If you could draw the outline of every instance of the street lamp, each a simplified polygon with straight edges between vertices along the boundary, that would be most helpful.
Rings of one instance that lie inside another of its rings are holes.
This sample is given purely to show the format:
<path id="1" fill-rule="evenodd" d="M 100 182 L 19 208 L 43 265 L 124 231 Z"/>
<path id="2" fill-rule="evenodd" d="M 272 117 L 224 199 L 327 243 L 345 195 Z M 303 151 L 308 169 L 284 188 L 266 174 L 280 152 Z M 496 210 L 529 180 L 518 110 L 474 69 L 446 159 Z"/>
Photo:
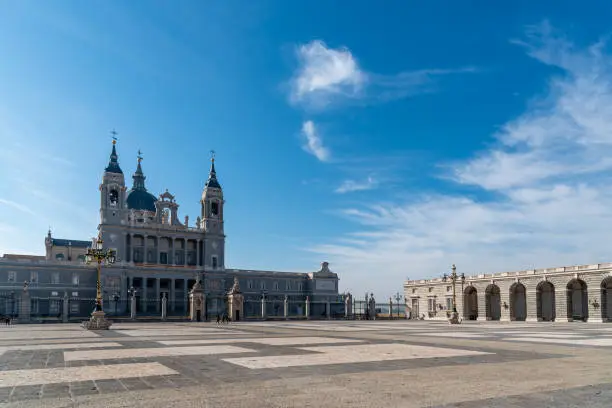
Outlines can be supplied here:
<path id="1" fill-rule="evenodd" d="M 395 297 L 395 299 L 398 305 L 397 315 L 399 319 L 400 309 L 399 304 L 400 300 L 404 297 L 398 292 L 396 292 Z"/>
<path id="2" fill-rule="evenodd" d="M 105 319 L 102 304 L 101 273 L 101 268 L 102 264 L 109 265 L 114 264 L 116 259 L 116 254 L 113 249 L 103 249 L 103 241 L 100 232 L 98 237 L 93 239 L 93 244 L 91 248 L 88 248 L 86 255 L 86 264 L 96 263 L 97 267 L 96 301 L 95 308 L 89 321 L 84 323 L 84 327 L 90 330 L 97 330 L 108 329 L 112 324 Z"/>
<path id="3" fill-rule="evenodd" d="M 453 294 L 452 301 L 452 313 L 449 322 L 452 324 L 459 324 L 458 314 L 456 306 L 456 282 L 459 278 L 463 284 L 465 280 L 465 276 L 463 273 L 459 276 L 456 272 L 456 267 L 454 263 L 452 266 L 452 272 L 449 277 L 446 273 L 443 276 L 443 281 L 446 282 L 450 278 L 452 285 Z"/>

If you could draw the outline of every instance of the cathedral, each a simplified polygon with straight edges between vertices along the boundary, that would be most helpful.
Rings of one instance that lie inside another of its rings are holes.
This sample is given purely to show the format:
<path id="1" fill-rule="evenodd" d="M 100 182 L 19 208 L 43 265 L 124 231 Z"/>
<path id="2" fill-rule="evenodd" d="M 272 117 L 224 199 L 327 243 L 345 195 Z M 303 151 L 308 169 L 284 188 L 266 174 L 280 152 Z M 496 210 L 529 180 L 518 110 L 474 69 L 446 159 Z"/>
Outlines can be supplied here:
<path id="1" fill-rule="evenodd" d="M 161 298 L 168 299 L 168 314 L 185 315 L 187 311 L 189 291 L 198 280 L 201 284 L 206 298 L 206 311 L 208 316 L 223 313 L 227 308 L 226 295 L 237 278 L 245 300 L 244 317 L 289 315 L 312 316 L 341 313 L 342 303 L 338 296 L 338 275 L 330 271 L 325 261 L 317 272 L 304 273 L 230 269 L 225 267 L 224 199 L 223 190 L 217 176 L 213 156 L 208 178 L 201 193 L 201 213 L 192 226 L 187 215 L 181 220 L 178 213 L 179 205 L 168 189 L 157 197 L 147 190 L 140 154 L 132 178 L 132 186 L 128 189 L 123 171 L 120 166 L 116 140 L 113 141 L 109 162 L 104 170 L 100 187 L 99 232 L 105 247 L 116 251 L 116 263 L 102 267 L 101 278 L 105 311 L 119 315 L 127 309 L 127 298 L 136 297 L 139 315 L 151 315 L 159 312 Z M 56 238 L 49 231 L 45 239 L 46 256 L 4 254 L 0 259 L 0 315 L 14 313 L 15 299 L 25 282 L 32 300 L 32 315 L 51 316 L 58 312 L 60 298 L 70 301 L 70 316 L 85 315 L 91 311 L 81 300 L 95 298 L 97 277 L 95 266 L 85 263 L 85 254 L 93 242 Z"/>

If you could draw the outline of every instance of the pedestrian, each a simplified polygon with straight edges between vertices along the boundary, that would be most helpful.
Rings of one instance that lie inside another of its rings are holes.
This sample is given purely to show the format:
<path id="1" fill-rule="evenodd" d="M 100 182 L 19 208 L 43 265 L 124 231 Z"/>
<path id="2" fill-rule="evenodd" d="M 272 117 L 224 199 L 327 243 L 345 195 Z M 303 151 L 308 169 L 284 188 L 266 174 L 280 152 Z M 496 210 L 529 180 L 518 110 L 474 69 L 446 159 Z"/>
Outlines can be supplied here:
<path id="1" fill-rule="evenodd" d="M 216 319 L 216 324 L 219 325 L 221 320 L 220 316 L 218 313 Z"/>

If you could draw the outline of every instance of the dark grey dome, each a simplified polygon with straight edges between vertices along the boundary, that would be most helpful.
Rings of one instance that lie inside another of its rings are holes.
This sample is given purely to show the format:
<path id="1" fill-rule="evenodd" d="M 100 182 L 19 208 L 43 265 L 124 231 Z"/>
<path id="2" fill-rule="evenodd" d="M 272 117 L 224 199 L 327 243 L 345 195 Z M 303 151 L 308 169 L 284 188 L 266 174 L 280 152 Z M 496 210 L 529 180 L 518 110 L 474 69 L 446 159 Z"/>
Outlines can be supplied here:
<path id="1" fill-rule="evenodd" d="M 156 197 L 145 190 L 137 189 L 131 189 L 128 193 L 126 201 L 129 209 L 142 210 L 150 211 L 155 212 L 156 210 L 155 204 L 157 200 Z"/>

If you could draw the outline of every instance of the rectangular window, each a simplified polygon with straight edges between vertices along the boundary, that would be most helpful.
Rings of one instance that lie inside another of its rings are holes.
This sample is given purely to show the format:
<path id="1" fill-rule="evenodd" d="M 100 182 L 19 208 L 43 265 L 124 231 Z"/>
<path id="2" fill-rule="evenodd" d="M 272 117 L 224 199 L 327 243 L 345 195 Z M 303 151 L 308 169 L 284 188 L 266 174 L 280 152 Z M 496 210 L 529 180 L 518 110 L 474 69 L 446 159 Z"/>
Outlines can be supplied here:
<path id="1" fill-rule="evenodd" d="M 30 282 L 33 283 L 38 283 L 38 272 L 36 272 L 32 271 L 30 275 Z"/>
<path id="2" fill-rule="evenodd" d="M 52 316 L 59 314 L 60 308 L 60 302 L 56 300 L 51 300 L 49 306 L 49 314 Z"/>
<path id="3" fill-rule="evenodd" d="M 266 286 L 265 281 L 261 281 L 260 284 L 260 288 L 261 290 L 265 290 L 266 288 Z"/>
<path id="4" fill-rule="evenodd" d="M 53 272 L 51 275 L 51 284 L 59 284 L 60 282 L 60 273 L 58 272 Z"/>
<path id="5" fill-rule="evenodd" d="M 77 302 L 71 302 L 70 305 L 70 313 L 73 314 L 78 314 L 79 312 L 79 303 Z"/>
<path id="6" fill-rule="evenodd" d="M 286 284 L 286 290 L 289 290 L 287 291 L 291 290 L 291 281 L 287 281 Z"/>
<path id="7" fill-rule="evenodd" d="M 79 296 L 79 292 L 72 292 L 72 297 L 77 297 Z"/>
<path id="8" fill-rule="evenodd" d="M 434 312 L 435 310 L 436 303 L 434 298 L 430 298 L 429 300 L 428 298 L 428 311 L 430 312 Z"/>
<path id="9" fill-rule="evenodd" d="M 51 296 L 58 296 L 58 292 L 57 291 L 53 291 L 52 293 L 51 291 Z"/>
<path id="10" fill-rule="evenodd" d="M 279 288 L 278 282 L 274 282 L 273 287 L 276 292 L 277 290 L 278 292 Z"/>
<path id="11" fill-rule="evenodd" d="M 79 284 L 79 276 L 76 272 L 72 274 L 72 284 L 76 286 L 80 285 Z"/>
<path id="12" fill-rule="evenodd" d="M 217 268 L 217 258 L 216 256 L 212 256 L 212 267 L 213 269 Z"/>
<path id="13" fill-rule="evenodd" d="M 447 297 L 446 301 L 447 305 L 446 304 L 447 310 L 452 310 L 453 308 L 452 303 L 452 299 L 451 297 Z"/>
<path id="14" fill-rule="evenodd" d="M 248 280 L 247 283 L 248 290 L 249 289 L 253 289 L 253 282 L 252 280 Z"/>
<path id="15" fill-rule="evenodd" d="M 8 274 L 8 282 L 16 282 L 16 271 L 9 271 Z"/>
<path id="16" fill-rule="evenodd" d="M 418 317 L 419 315 L 419 308 L 418 299 L 412 299 L 412 312 L 413 316 Z"/>
<path id="17" fill-rule="evenodd" d="M 167 252 L 161 252 L 160 255 L 160 264 L 168 264 L 168 256 Z"/>

